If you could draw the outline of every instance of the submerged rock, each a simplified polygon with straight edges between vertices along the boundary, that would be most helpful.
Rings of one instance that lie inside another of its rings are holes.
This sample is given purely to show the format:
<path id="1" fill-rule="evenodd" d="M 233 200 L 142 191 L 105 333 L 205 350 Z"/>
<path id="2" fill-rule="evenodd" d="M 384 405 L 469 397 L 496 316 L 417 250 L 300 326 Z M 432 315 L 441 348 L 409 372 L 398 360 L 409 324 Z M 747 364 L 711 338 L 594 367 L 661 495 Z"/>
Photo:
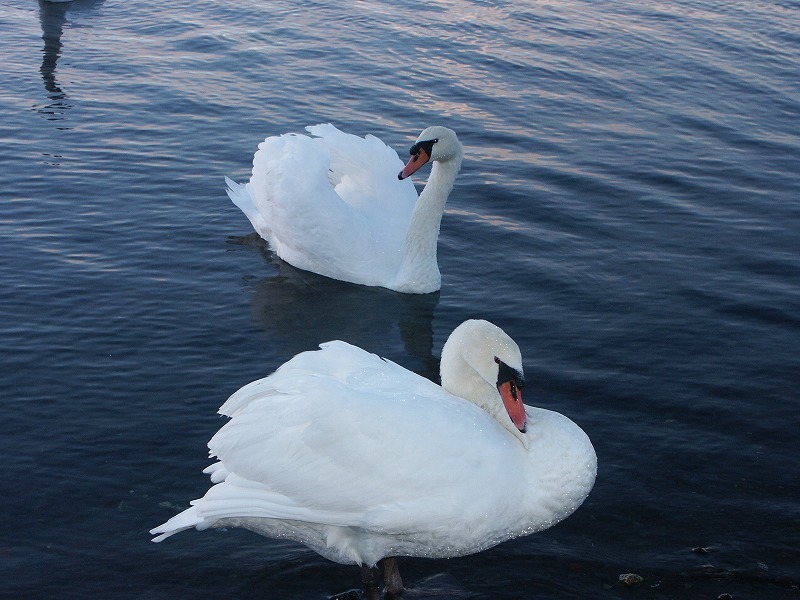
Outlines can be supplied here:
<path id="1" fill-rule="evenodd" d="M 620 574 L 619 577 L 620 582 L 627 586 L 632 586 L 640 584 L 644 579 L 642 576 L 632 573 L 628 573 L 624 574 Z"/>

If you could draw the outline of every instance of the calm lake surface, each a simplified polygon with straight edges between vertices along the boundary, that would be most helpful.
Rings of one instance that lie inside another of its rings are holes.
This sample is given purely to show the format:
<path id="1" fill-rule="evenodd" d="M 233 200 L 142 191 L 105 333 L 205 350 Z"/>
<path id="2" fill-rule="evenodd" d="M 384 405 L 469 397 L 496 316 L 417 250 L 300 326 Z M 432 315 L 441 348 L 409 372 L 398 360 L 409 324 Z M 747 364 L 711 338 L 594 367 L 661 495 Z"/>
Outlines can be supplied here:
<path id="1" fill-rule="evenodd" d="M 599 457 L 598 483 L 576 514 L 550 530 L 459 560 L 401 560 L 408 598 L 764 598 L 800 598 L 800 7 L 795 1 L 555 1 L 445 0 L 422 3 L 381 0 L 151 3 L 81 0 L 60 4 L 5 0 L 0 15 L 0 324 L 3 471 L 0 594 L 3 598 L 324 598 L 358 587 L 358 569 L 329 563 L 304 547 L 239 531 L 186 532 L 157 546 L 147 533 L 208 489 L 206 443 L 224 421 L 215 412 L 231 392 L 324 340 L 342 338 L 436 380 L 440 348 L 450 331 L 465 318 L 484 317 L 503 327 L 521 345 L 528 382 L 526 402 L 565 413 L 590 435 Z M 347 132 L 376 135 L 403 154 L 424 127 L 438 123 L 457 130 L 467 154 L 443 219 L 438 249 L 444 287 L 436 295 L 412 296 L 340 283 L 296 270 L 272 255 L 225 193 L 223 175 L 246 181 L 257 145 L 264 137 L 330 121 Z M 632 588 L 618 582 L 626 572 L 645 578 Z"/>

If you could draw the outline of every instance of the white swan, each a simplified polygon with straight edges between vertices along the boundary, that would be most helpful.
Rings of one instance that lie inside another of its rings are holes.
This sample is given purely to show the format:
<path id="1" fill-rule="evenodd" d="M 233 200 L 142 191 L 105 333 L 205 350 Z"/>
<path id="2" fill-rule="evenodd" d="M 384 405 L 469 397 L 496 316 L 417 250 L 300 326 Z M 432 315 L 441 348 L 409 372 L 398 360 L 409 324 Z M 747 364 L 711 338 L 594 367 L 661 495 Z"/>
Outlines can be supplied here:
<path id="1" fill-rule="evenodd" d="M 336 279 L 371 286 L 379 286 L 406 293 L 431 293 L 441 288 L 441 277 L 437 262 L 437 242 L 442 213 L 463 158 L 463 149 L 454 132 L 446 127 L 430 127 L 424 130 L 411 149 L 411 158 L 404 168 L 396 152 L 372 135 L 362 138 L 342 132 L 331 124 L 306 127 L 311 136 L 290 134 L 266 138 L 254 155 L 252 176 L 248 184 L 238 184 L 226 177 L 228 195 L 250 220 L 255 230 L 281 258 L 296 267 Z M 427 185 L 418 197 L 413 184 L 406 178 L 429 160 L 434 162 Z"/>
<path id="2" fill-rule="evenodd" d="M 548 528 L 574 512 L 589 494 L 596 476 L 596 456 L 589 438 L 575 423 L 557 412 L 522 405 L 523 376 L 520 350 L 512 339 L 488 321 L 468 320 L 452 331 L 441 353 L 441 387 L 389 361 L 338 340 L 322 344 L 320 350 L 300 353 L 267 377 L 248 384 L 232 395 L 219 411 L 232 418 L 209 442 L 210 454 L 220 460 L 206 469 L 215 485 L 192 506 L 151 531 L 156 542 L 188 528 L 243 527 L 266 536 L 299 541 L 333 562 L 362 565 L 365 575 L 383 558 L 389 596 L 403 589 L 393 556 L 449 557 L 479 552 L 509 539 Z"/>

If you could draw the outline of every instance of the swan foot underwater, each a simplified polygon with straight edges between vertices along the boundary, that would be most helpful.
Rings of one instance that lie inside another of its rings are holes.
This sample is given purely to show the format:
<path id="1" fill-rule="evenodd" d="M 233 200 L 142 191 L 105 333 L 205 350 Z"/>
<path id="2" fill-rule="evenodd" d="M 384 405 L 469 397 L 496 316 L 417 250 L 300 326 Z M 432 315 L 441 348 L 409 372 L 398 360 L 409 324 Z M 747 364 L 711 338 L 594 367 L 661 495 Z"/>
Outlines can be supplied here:
<path id="1" fill-rule="evenodd" d="M 190 507 L 150 531 L 156 543 L 187 529 L 241 527 L 265 536 L 298 541 L 333 562 L 362 566 L 362 583 L 369 599 L 378 598 L 379 565 L 383 568 L 385 596 L 398 598 L 403 588 L 396 556 L 446 558 L 478 553 L 507 540 L 549 528 L 573 513 L 583 502 L 595 484 L 597 457 L 588 436 L 571 419 L 552 411 L 523 404 L 524 379 L 521 353 L 516 343 L 500 328 L 484 320 L 467 320 L 452 332 L 442 348 L 440 366 L 441 386 L 402 367 L 340 340 L 323 343 L 318 350 L 299 353 L 267 377 L 243 386 L 218 411 L 231 418 L 209 441 L 210 456 L 218 461 L 205 469 L 214 485 Z"/>
<path id="2" fill-rule="evenodd" d="M 280 258 L 298 268 L 343 281 L 370 286 L 380 286 L 400 292 L 421 294 L 435 292 L 442 286 L 437 259 L 437 242 L 444 208 L 463 159 L 463 148 L 453 130 L 439 126 L 429 127 L 422 132 L 411 149 L 409 162 L 404 166 L 396 152 L 371 134 L 363 138 L 342 132 L 329 123 L 306 127 L 309 135 L 293 133 L 270 137 L 260 144 L 254 156 L 252 174 L 248 184 L 239 184 L 226 177 L 227 194 L 249 219 L 254 229 Z M 419 196 L 409 177 L 427 162 L 432 162 L 430 178 Z"/>
<path id="3" fill-rule="evenodd" d="M 400 575 L 396 557 L 387 557 L 380 560 L 375 567 L 361 566 L 362 572 L 362 585 L 365 592 L 366 600 L 379 600 L 381 596 L 379 590 L 380 570 L 378 564 L 382 568 L 384 583 L 384 592 L 383 596 L 384 600 L 396 600 L 401 598 L 403 589 L 402 579 Z"/>

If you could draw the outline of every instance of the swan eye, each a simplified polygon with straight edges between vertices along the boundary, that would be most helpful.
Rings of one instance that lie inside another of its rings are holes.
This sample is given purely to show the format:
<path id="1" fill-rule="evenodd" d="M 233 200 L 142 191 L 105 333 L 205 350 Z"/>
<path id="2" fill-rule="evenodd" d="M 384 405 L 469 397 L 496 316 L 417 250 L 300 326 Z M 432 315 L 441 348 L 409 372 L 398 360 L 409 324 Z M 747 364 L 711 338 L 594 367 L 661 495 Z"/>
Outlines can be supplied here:
<path id="1" fill-rule="evenodd" d="M 421 151 L 424 150 L 429 158 L 432 153 L 432 147 L 439 139 L 434 139 L 430 140 L 418 142 L 411 146 L 410 151 L 410 156 L 418 157 Z"/>
<path id="2" fill-rule="evenodd" d="M 498 377 L 497 382 L 498 388 L 501 384 L 510 383 L 510 390 L 513 398 L 517 400 L 519 396 L 519 390 L 522 390 L 525 386 L 524 375 L 519 371 L 510 367 L 498 357 L 494 357 L 495 364 L 498 364 Z"/>

